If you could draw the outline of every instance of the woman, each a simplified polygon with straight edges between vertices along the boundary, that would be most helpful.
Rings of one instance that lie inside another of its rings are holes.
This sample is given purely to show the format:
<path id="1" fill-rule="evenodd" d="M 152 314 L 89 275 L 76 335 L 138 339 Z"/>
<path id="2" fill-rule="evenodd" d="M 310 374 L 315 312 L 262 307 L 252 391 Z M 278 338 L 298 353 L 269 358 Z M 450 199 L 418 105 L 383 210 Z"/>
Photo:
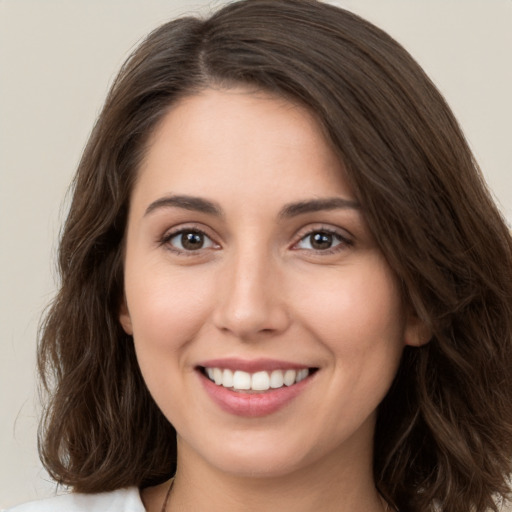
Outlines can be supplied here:
<path id="1" fill-rule="evenodd" d="M 405 50 L 380 30 L 347 11 L 309 0 L 253 0 L 232 3 L 206 20 L 183 17 L 154 31 L 126 63 L 114 84 L 82 158 L 60 249 L 61 289 L 44 323 L 39 351 L 40 370 L 50 398 L 41 431 L 41 457 L 52 477 L 76 492 L 18 510 L 219 510 L 434 511 L 497 510 L 496 497 L 507 493 L 512 441 L 511 335 L 512 331 L 512 242 L 454 118 L 437 90 Z"/>

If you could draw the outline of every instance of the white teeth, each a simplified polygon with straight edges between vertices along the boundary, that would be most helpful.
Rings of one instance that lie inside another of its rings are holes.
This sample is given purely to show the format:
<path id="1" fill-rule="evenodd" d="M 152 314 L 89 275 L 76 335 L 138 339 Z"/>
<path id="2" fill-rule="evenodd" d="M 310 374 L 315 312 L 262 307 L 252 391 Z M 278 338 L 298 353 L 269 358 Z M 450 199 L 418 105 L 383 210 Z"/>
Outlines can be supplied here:
<path id="1" fill-rule="evenodd" d="M 223 381 L 223 373 L 221 369 L 219 368 L 214 368 L 213 373 L 214 382 L 218 385 L 221 385 Z"/>
<path id="2" fill-rule="evenodd" d="M 284 383 L 286 386 L 290 386 L 295 383 L 297 372 L 294 370 L 287 370 L 284 374 Z"/>
<path id="3" fill-rule="evenodd" d="M 290 386 L 303 380 L 310 375 L 309 369 L 305 369 L 295 370 L 291 369 L 285 370 L 275 370 L 270 373 L 265 371 L 260 371 L 253 374 L 240 370 L 234 371 L 228 369 L 214 368 L 205 368 L 206 374 L 217 385 L 236 390 L 244 390 L 265 391 L 271 388 L 276 389 L 286 386 Z"/>
<path id="4" fill-rule="evenodd" d="M 302 369 L 297 372 L 296 383 L 297 381 L 297 383 L 303 380 L 308 376 L 309 372 L 309 370 L 307 369 Z"/>
<path id="5" fill-rule="evenodd" d="M 270 387 L 274 389 L 278 388 L 283 387 L 284 383 L 284 379 L 283 372 L 280 370 L 275 370 L 271 373 L 270 380 Z"/>
<path id="6" fill-rule="evenodd" d="M 222 385 L 225 387 L 233 387 L 233 373 L 232 371 L 228 369 L 224 369 L 223 372 L 222 377 L 223 375 L 222 381 Z"/>
<path id="7" fill-rule="evenodd" d="M 270 377 L 266 371 L 262 371 L 253 374 L 251 381 L 251 389 L 256 390 L 268 390 L 270 386 Z"/>
<path id="8" fill-rule="evenodd" d="M 251 376 L 249 373 L 242 371 L 235 371 L 233 376 L 233 380 L 232 387 L 235 389 L 243 390 L 247 390 L 251 389 Z"/>

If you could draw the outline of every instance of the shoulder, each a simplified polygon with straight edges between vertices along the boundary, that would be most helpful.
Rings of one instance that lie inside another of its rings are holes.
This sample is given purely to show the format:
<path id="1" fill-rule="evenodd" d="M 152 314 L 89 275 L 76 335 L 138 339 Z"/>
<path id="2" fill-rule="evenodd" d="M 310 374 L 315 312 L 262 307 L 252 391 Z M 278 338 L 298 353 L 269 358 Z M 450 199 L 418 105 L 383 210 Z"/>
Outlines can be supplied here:
<path id="1" fill-rule="evenodd" d="M 89 494 L 71 493 L 31 502 L 7 510 L 4 512 L 144 512 L 145 509 L 140 498 L 139 490 L 135 487 L 130 487 L 109 492 L 94 494 Z"/>

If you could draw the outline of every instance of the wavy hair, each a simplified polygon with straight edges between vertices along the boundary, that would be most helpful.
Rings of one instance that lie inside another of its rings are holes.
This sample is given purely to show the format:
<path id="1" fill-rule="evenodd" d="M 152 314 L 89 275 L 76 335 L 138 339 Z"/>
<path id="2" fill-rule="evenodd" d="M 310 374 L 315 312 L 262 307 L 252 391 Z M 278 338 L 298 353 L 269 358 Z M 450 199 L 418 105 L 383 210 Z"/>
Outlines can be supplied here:
<path id="1" fill-rule="evenodd" d="M 406 347 L 395 382 L 379 408 L 375 437 L 374 475 L 379 491 L 393 505 L 406 512 L 452 511 L 459 512 L 497 510 L 497 497 L 507 495 L 512 443 L 512 239 L 492 199 L 461 131 L 440 93 L 410 55 L 386 33 L 348 11 L 313 0 L 251 0 L 231 3 L 205 19 L 186 17 L 167 23 L 151 33 L 125 63 L 113 85 L 85 149 L 73 185 L 73 199 L 62 235 L 59 255 L 60 289 L 42 324 L 39 343 L 39 369 L 48 398 L 39 436 L 40 457 L 53 479 L 83 492 L 99 492 L 130 485 L 142 487 L 162 482 L 174 473 L 176 460 L 175 431 L 152 400 L 139 372 L 132 341 L 119 326 L 118 313 L 123 290 L 123 244 L 130 194 L 151 133 L 175 101 L 211 86 L 246 84 L 296 101 L 315 114 L 345 167 L 350 182 L 380 248 L 400 281 L 404 299 L 433 333 L 431 341 L 421 348 Z"/>

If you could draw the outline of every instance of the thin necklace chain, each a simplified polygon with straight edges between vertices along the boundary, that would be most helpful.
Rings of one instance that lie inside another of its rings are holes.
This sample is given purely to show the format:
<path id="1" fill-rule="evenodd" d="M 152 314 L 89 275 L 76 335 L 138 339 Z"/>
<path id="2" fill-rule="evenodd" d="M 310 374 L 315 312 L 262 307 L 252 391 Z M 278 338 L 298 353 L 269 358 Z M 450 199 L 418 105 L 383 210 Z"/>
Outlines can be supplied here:
<path id="1" fill-rule="evenodd" d="M 165 496 L 165 498 L 162 507 L 161 512 L 166 512 L 167 508 L 167 506 L 170 494 L 173 487 L 174 482 L 174 478 L 172 478 L 170 485 Z"/>

